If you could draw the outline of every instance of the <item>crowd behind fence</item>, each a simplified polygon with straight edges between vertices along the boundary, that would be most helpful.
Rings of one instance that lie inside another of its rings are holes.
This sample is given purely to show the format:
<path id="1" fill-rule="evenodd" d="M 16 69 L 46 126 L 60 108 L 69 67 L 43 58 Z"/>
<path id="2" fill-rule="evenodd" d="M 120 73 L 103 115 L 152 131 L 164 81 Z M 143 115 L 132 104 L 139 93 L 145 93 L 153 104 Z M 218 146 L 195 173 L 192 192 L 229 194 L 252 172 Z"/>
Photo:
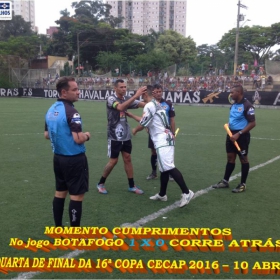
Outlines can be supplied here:
<path id="1" fill-rule="evenodd" d="M 227 91 L 232 85 L 237 83 L 243 85 L 248 90 L 258 89 L 267 90 L 272 88 L 273 81 L 271 77 L 267 77 L 263 75 L 241 75 L 237 76 L 221 75 L 189 76 L 173 76 L 157 75 L 141 77 L 137 76 L 106 77 L 102 76 L 83 77 L 77 77 L 76 79 L 80 89 L 89 90 L 98 90 L 102 89 L 114 90 L 114 82 L 118 79 L 122 79 L 126 82 L 128 90 L 135 90 L 142 86 L 150 84 L 158 84 L 162 85 L 164 91 L 196 91 L 200 90 L 217 91 Z M 26 70 L 23 72 L 18 69 L 10 69 L 8 78 L 13 85 L 13 86 L 27 88 L 25 87 L 34 88 L 55 89 L 57 80 L 58 80 L 59 76 L 55 71 L 46 70 L 44 71 L 32 69 Z"/>
<path id="2" fill-rule="evenodd" d="M 160 79 L 160 78 L 154 76 L 150 77 L 78 77 L 76 80 L 80 89 L 89 90 L 99 90 L 104 89 L 113 90 L 115 81 L 118 79 L 123 79 L 127 85 L 127 90 L 137 90 L 140 86 L 144 86 L 150 84 L 160 84 L 163 88 L 164 91 L 196 91 L 200 90 L 217 91 L 226 91 L 235 84 L 243 85 L 248 90 L 259 89 L 266 90 L 271 89 L 273 81 L 268 77 L 262 77 L 256 78 L 249 76 L 242 77 L 226 76 L 222 75 L 220 76 L 199 76 L 169 77 Z M 60 77 L 56 77 L 51 79 L 45 79 L 35 82 L 33 87 L 38 88 L 42 88 L 55 89 L 56 80 Z"/>

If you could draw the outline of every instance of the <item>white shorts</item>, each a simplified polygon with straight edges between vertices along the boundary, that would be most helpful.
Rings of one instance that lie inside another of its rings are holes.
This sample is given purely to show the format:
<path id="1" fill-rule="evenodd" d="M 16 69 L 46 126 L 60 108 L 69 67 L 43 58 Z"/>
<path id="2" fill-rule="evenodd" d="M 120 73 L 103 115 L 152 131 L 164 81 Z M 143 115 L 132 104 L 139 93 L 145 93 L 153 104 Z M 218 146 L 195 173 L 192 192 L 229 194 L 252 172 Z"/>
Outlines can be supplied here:
<path id="1" fill-rule="evenodd" d="M 165 146 L 157 149 L 156 148 L 157 154 L 157 161 L 159 169 L 160 172 L 164 172 L 172 169 L 175 168 L 174 159 L 174 155 L 175 147 L 173 146 Z"/>

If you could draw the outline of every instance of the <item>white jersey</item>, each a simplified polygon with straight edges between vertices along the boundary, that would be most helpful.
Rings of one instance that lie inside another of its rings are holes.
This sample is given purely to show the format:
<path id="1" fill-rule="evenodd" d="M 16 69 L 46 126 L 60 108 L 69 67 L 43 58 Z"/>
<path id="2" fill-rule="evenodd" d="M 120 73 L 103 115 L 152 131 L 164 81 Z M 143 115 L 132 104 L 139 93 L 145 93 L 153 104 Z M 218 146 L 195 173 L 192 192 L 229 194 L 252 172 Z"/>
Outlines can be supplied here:
<path id="1" fill-rule="evenodd" d="M 161 107 L 160 103 L 153 99 L 152 101 L 151 101 L 145 105 L 142 118 L 140 122 L 141 125 L 148 128 L 149 129 L 149 133 L 154 144 L 155 148 L 155 149 L 166 146 L 174 146 L 174 137 L 170 129 L 168 118 L 165 111 L 166 110 Z"/>

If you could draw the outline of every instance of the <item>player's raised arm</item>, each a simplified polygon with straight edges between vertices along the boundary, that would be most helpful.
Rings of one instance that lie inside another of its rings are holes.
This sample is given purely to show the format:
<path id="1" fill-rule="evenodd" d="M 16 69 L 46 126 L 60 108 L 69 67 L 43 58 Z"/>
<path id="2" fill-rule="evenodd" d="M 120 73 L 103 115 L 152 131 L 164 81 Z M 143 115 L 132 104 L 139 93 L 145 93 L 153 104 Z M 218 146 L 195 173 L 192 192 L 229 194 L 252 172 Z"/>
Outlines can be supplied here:
<path id="1" fill-rule="evenodd" d="M 143 87 L 139 88 L 135 94 L 130 98 L 124 102 L 122 103 L 118 103 L 116 107 L 117 110 L 120 111 L 124 111 L 137 99 L 146 91 L 146 87 Z M 143 107 L 141 106 L 143 105 L 139 106 L 139 103 L 143 103 L 144 102 L 139 102 L 138 105 L 139 107 Z"/>
<path id="2" fill-rule="evenodd" d="M 139 116 L 137 116 L 129 112 L 126 112 L 126 115 L 131 118 L 132 118 L 138 122 L 142 121 L 141 120 L 141 117 Z"/>

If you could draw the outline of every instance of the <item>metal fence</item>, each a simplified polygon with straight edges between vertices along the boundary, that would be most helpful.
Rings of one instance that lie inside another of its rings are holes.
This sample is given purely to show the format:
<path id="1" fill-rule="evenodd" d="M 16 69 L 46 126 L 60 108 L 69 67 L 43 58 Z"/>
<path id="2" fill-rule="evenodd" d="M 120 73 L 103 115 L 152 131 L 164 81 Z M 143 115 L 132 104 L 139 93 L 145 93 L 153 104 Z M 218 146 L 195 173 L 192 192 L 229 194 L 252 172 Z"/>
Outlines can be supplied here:
<path id="1" fill-rule="evenodd" d="M 226 90 L 236 83 L 243 85 L 247 90 L 251 90 L 255 88 L 259 88 L 266 90 L 272 90 L 273 86 L 266 83 L 265 88 L 253 84 L 253 81 L 251 77 L 241 77 L 237 80 L 232 76 L 226 76 L 222 75 L 218 76 L 186 76 L 182 77 L 166 76 L 147 76 L 145 77 L 133 76 L 111 77 L 98 75 L 94 76 L 92 75 L 89 77 L 75 77 L 80 89 L 97 90 L 102 90 L 104 89 L 113 90 L 115 81 L 120 78 L 124 80 L 127 85 L 127 90 L 137 90 L 140 86 L 144 86 L 150 84 L 160 84 L 163 88 L 164 91 L 196 91 L 202 89 L 212 91 L 222 91 Z M 56 87 L 56 82 L 59 77 L 57 73 L 56 69 L 35 69 L 13 68 L 0 68 L 0 87 L 36 88 L 55 89 Z"/>
<path id="2" fill-rule="evenodd" d="M 55 82 L 58 77 L 56 69 L 31 69 L 15 68 L 11 68 L 10 71 L 10 80 L 12 84 L 18 87 L 40 88 L 45 88 L 49 86 L 51 86 L 55 87 Z"/>

